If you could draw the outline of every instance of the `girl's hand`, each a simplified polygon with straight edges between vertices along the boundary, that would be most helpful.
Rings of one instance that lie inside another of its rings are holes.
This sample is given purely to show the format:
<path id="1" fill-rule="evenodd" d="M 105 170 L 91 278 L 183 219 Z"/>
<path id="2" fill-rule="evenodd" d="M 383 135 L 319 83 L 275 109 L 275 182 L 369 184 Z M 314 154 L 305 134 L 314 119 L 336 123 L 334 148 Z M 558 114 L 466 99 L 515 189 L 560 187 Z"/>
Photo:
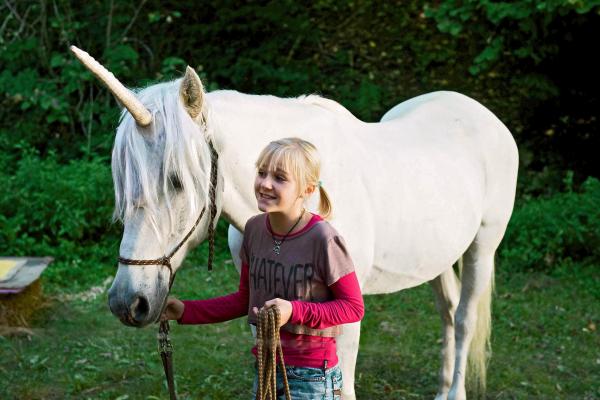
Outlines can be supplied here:
<path id="1" fill-rule="evenodd" d="M 279 308 L 280 312 L 280 327 L 287 323 L 290 319 L 292 314 L 292 304 L 288 301 L 280 298 L 276 298 L 265 302 L 265 303 L 261 310 L 264 308 L 268 308 L 275 305 Z M 257 307 L 253 307 L 253 311 L 258 317 L 259 311 Z"/>
<path id="2" fill-rule="evenodd" d="M 164 311 L 161 317 L 161 321 L 170 320 L 177 320 L 181 318 L 183 314 L 185 306 L 183 302 L 173 297 L 169 297 Z"/>

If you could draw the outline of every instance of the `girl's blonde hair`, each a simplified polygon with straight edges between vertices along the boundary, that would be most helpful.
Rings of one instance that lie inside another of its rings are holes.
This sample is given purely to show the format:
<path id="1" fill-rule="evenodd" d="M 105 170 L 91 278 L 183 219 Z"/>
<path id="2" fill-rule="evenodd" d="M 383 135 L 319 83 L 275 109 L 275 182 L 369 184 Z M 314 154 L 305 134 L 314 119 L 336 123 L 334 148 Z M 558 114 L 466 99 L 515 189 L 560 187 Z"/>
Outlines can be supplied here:
<path id="1" fill-rule="evenodd" d="M 264 169 L 268 171 L 274 171 L 279 168 L 282 169 L 293 176 L 297 183 L 299 188 L 299 194 L 303 193 L 309 185 L 314 185 L 318 187 L 320 196 L 319 213 L 324 219 L 330 219 L 332 212 L 332 206 L 328 195 L 319 180 L 320 172 L 320 160 L 318 152 L 315 146 L 309 142 L 299 138 L 291 137 L 270 142 L 261 152 L 257 160 L 255 165 L 257 169 Z"/>

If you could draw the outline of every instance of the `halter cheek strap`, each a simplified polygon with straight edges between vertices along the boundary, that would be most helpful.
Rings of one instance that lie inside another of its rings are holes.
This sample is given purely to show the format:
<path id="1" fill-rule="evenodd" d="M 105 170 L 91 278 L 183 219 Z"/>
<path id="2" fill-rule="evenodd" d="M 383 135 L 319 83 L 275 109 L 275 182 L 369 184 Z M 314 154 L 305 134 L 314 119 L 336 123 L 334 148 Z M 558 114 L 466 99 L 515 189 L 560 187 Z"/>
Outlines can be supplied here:
<path id="1" fill-rule="evenodd" d="M 212 265 L 214 258 L 214 235 L 215 231 L 214 222 L 217 213 L 216 196 L 216 191 L 218 171 L 218 154 L 210 141 L 208 142 L 211 155 L 211 182 L 209 191 L 210 209 L 210 222 L 208 228 L 209 254 L 207 264 L 209 272 L 212 269 Z M 170 261 L 174 255 L 183 245 L 189 238 L 199 223 L 207 207 L 204 206 L 194 225 L 187 234 L 169 254 L 157 259 L 143 260 L 128 259 L 120 256 L 118 258 L 119 263 L 127 265 L 136 265 L 140 266 L 147 265 L 154 265 L 165 266 L 170 270 L 169 291 L 171 287 L 174 275 L 172 269 Z"/>

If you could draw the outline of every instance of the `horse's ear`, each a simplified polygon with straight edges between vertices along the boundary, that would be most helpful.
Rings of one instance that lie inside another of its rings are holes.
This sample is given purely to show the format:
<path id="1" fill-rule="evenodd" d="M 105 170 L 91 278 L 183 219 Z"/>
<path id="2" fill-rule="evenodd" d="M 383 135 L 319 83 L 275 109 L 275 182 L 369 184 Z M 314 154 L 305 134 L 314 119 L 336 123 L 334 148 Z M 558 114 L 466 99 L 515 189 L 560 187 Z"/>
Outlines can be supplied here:
<path id="1" fill-rule="evenodd" d="M 187 66 L 185 75 L 182 81 L 180 89 L 180 97 L 185 107 L 192 119 L 196 119 L 200 114 L 203 106 L 204 96 L 203 86 L 199 77 L 193 68 L 189 66 Z"/>

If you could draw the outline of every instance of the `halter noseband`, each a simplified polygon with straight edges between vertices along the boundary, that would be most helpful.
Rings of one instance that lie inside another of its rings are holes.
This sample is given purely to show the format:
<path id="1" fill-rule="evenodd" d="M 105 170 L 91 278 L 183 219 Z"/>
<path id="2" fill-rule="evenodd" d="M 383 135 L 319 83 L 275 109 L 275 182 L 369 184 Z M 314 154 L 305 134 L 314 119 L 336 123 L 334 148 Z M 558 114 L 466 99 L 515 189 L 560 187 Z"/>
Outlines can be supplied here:
<path id="1" fill-rule="evenodd" d="M 148 260 L 141 260 L 129 259 L 118 256 L 118 262 L 122 264 L 129 265 L 138 265 L 136 266 L 153 265 L 165 266 L 170 270 L 169 287 L 169 291 L 172 285 L 174 276 L 171 264 L 171 259 L 174 255 L 183 245 L 189 238 L 197 226 L 204 214 L 206 207 L 203 207 L 200 214 L 195 223 L 188 233 L 170 253 L 160 258 Z M 209 265 L 209 269 L 213 269 L 211 265 Z M 211 219 L 211 225 L 213 222 L 211 217 Z"/>

